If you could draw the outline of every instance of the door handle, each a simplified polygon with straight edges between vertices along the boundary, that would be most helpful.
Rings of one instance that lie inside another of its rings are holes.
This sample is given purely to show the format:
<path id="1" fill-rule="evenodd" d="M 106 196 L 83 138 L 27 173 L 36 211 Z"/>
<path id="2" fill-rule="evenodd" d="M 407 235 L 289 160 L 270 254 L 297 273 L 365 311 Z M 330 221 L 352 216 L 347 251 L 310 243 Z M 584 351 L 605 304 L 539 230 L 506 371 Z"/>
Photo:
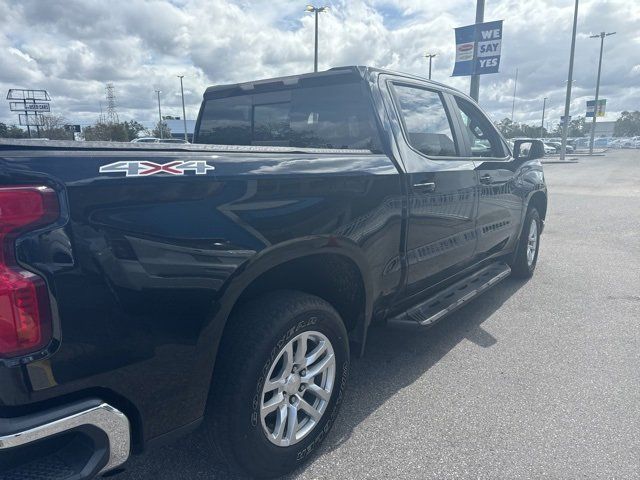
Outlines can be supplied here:
<path id="1" fill-rule="evenodd" d="M 421 183 L 417 183 L 413 184 L 413 189 L 417 191 L 426 192 L 431 192 L 435 191 L 436 186 L 434 182 L 425 182 Z"/>
<path id="2" fill-rule="evenodd" d="M 493 184 L 492 183 L 492 176 L 488 174 L 487 174 L 480 176 L 480 183 L 487 185 Z"/>

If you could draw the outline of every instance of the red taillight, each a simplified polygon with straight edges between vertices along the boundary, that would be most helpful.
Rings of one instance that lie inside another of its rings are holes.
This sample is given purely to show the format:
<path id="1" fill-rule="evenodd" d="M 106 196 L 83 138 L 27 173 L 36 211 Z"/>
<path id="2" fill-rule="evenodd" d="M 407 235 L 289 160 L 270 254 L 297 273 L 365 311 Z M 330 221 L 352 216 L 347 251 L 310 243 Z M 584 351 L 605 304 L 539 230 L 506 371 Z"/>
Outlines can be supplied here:
<path id="1" fill-rule="evenodd" d="M 21 234 L 55 221 L 59 215 L 59 205 L 54 191 L 46 187 L 26 186 L 24 187 L 0 187 L 0 357 L 13 357 L 36 351 L 48 343 L 51 336 L 51 312 L 47 289 L 43 279 L 37 275 L 21 268 L 17 263 L 15 257 L 15 239 Z"/>

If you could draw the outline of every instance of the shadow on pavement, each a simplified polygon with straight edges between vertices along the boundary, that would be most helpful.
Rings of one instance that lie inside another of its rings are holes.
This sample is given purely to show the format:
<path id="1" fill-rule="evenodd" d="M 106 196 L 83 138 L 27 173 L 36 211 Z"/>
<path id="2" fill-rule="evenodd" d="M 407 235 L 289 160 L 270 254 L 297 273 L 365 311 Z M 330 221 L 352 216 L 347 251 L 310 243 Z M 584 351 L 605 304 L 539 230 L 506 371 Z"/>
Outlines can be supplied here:
<path id="1" fill-rule="evenodd" d="M 364 358 L 352 358 L 350 382 L 342 409 L 329 436 L 319 452 L 332 451 L 348 440 L 356 427 L 401 389 L 411 384 L 436 364 L 459 343 L 466 339 L 484 348 L 492 347 L 498 340 L 481 327 L 483 323 L 527 282 L 509 278 L 431 328 L 422 328 L 409 325 L 376 326 L 370 329 Z M 153 478 L 158 480 L 197 479 L 236 479 L 241 478 L 229 470 L 220 458 L 212 458 L 207 447 L 207 439 L 201 430 L 169 446 L 148 452 L 143 456 L 132 459 L 126 471 L 114 477 L 118 480 L 141 479 Z M 288 478 L 294 478 L 296 473 L 303 471 L 303 467 Z"/>

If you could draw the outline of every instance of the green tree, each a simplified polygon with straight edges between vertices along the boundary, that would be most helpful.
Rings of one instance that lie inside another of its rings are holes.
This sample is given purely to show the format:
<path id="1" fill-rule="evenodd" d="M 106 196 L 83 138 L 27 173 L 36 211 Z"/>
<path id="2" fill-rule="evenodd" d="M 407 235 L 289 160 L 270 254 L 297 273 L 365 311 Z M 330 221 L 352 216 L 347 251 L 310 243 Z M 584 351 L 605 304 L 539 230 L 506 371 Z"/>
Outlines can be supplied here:
<path id="1" fill-rule="evenodd" d="M 640 135 L 640 111 L 635 111 L 631 112 L 627 111 L 623 111 L 620 117 L 616 121 L 614 125 L 614 136 L 619 137 L 631 137 Z"/>
<path id="2" fill-rule="evenodd" d="M 591 126 L 591 123 L 586 121 L 585 116 L 580 116 L 570 121 L 567 133 L 567 137 L 583 137 L 589 135 Z M 562 124 L 558 123 L 552 132 L 549 132 L 554 136 L 558 137 L 562 136 Z"/>
<path id="3" fill-rule="evenodd" d="M 131 121 L 122 123 L 127 133 L 127 137 L 128 141 L 130 141 L 138 137 L 139 133 L 145 130 L 144 126 L 135 120 L 131 120 Z"/>
<path id="4" fill-rule="evenodd" d="M 40 128 L 40 138 L 47 138 L 53 140 L 73 140 L 73 133 L 65 128 L 66 121 L 65 117 L 53 115 L 46 115 L 42 117 L 43 124 Z"/>
<path id="5" fill-rule="evenodd" d="M 506 138 L 526 137 L 527 138 L 536 138 L 540 137 L 541 129 L 539 126 L 533 126 L 523 123 L 512 122 L 510 118 L 505 118 L 496 124 L 496 126 Z M 542 129 L 542 137 L 546 136 L 549 132 L 545 129 Z"/>
<path id="6" fill-rule="evenodd" d="M 590 124 L 588 125 L 586 121 L 584 116 L 578 116 L 578 117 L 570 121 L 568 131 L 568 137 L 580 137 L 588 135 L 590 132 Z"/>
<path id="7" fill-rule="evenodd" d="M 11 125 L 9 126 L 3 123 L 0 123 L 0 138 L 28 138 L 28 134 L 26 131 L 15 125 Z"/>
<path id="8" fill-rule="evenodd" d="M 83 131 L 84 139 L 87 141 L 115 141 L 126 142 L 130 140 L 128 131 L 124 123 L 107 123 L 99 121 L 92 125 L 84 128 Z"/>
<path id="9" fill-rule="evenodd" d="M 170 138 L 171 136 L 171 131 L 166 122 L 158 122 L 155 127 L 152 131 L 151 133 L 153 137 L 160 138 Z"/>

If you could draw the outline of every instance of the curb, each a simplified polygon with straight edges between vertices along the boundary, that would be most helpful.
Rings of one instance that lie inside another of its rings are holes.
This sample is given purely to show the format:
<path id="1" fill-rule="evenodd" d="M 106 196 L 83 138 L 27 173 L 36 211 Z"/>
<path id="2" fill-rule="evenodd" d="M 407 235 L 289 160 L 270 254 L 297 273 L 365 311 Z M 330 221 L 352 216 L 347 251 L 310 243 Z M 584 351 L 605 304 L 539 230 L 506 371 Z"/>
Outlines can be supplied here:
<path id="1" fill-rule="evenodd" d="M 543 161 L 540 163 L 545 164 L 572 164 L 579 163 L 578 159 L 571 159 L 563 161 L 559 160 L 555 160 Z"/>

